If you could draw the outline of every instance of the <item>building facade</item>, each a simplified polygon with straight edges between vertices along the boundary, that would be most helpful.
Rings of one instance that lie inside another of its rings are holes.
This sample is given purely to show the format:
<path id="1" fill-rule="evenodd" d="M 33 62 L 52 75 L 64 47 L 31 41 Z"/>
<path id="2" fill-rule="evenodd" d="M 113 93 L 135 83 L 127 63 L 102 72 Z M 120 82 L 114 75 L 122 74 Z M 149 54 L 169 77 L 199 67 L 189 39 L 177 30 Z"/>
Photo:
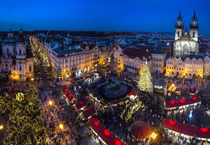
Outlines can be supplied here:
<path id="1" fill-rule="evenodd" d="M 48 58 L 50 63 L 55 70 L 58 78 L 67 79 L 71 76 L 74 76 L 79 77 L 84 73 L 90 72 L 90 71 L 95 69 L 97 66 L 104 65 L 108 62 L 108 58 L 110 54 L 110 50 L 109 47 L 105 46 L 99 48 L 99 47 L 95 45 L 90 48 L 88 44 L 83 48 L 81 48 L 81 45 L 78 45 L 72 44 L 72 39 L 68 32 L 66 39 L 61 45 L 57 45 L 56 47 L 53 47 L 51 43 L 45 43 L 43 47 L 47 53 Z M 36 37 L 32 37 L 30 38 L 34 40 L 32 41 L 39 41 Z"/>
<path id="2" fill-rule="evenodd" d="M 8 38 L 4 40 L 3 39 L 2 48 L 2 55 L 0 58 L 1 63 L 0 67 L 1 73 L 5 74 L 9 79 L 14 80 L 21 81 L 25 81 L 34 77 L 33 57 L 29 49 L 26 48 L 26 44 L 24 41 L 24 35 L 21 26 L 21 28 L 19 32 L 19 40 L 16 40 L 13 33 L 12 32 L 10 28 L 10 32 L 8 34 Z"/>
<path id="3" fill-rule="evenodd" d="M 188 35 L 187 27 L 184 32 L 184 24 L 182 22 L 181 11 L 177 20 L 177 24 L 175 26 L 175 38 L 173 50 L 173 56 L 176 56 L 181 57 L 193 54 L 197 54 L 199 52 L 198 35 L 199 26 L 198 25 L 196 15 L 194 11 L 194 15 L 190 24 L 190 32 Z"/>
<path id="4" fill-rule="evenodd" d="M 139 75 L 140 76 L 143 66 L 147 61 L 147 64 L 151 72 L 152 66 L 152 57 L 151 52 L 148 51 L 148 49 L 134 48 L 128 48 L 123 51 L 121 50 L 123 49 L 119 48 L 114 50 L 114 55 L 115 59 L 120 65 L 121 69 L 123 69 L 135 75 Z"/>

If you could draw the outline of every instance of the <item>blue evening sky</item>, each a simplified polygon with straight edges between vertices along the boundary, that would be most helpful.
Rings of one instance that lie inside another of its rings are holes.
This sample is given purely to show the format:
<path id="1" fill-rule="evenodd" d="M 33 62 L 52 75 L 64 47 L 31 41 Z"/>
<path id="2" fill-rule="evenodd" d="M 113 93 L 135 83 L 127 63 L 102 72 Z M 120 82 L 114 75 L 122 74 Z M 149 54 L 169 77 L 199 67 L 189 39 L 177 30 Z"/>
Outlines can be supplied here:
<path id="1" fill-rule="evenodd" d="M 189 28 L 189 24 L 193 15 L 194 10 L 195 8 L 200 28 L 199 34 L 210 34 L 210 0 L 0 0 L 0 31 L 8 31 L 11 25 L 12 30 L 18 30 L 21 22 L 23 26 L 23 30 L 88 30 L 119 31 L 142 31 L 165 32 L 174 32 L 174 26 L 180 10 L 181 10 L 182 15 L 185 26 Z"/>

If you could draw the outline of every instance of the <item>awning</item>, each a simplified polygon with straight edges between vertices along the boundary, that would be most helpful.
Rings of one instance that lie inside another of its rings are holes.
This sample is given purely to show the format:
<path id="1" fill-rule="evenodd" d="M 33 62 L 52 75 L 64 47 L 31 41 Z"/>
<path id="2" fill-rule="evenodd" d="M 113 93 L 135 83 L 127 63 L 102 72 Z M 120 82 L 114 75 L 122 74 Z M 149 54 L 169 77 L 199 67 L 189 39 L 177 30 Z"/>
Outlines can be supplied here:
<path id="1" fill-rule="evenodd" d="M 210 138 L 210 128 L 203 128 L 197 127 L 196 132 L 196 137 L 205 138 Z"/>
<path id="2" fill-rule="evenodd" d="M 202 128 L 198 127 L 185 124 L 180 123 L 167 119 L 165 119 L 163 125 L 163 127 L 176 132 L 180 132 L 179 133 L 191 136 L 193 136 L 201 138 L 210 138 L 210 128 Z"/>
<path id="3" fill-rule="evenodd" d="M 191 126 L 186 124 L 179 123 L 168 119 L 165 119 L 163 125 L 163 127 L 173 131 L 177 132 L 191 136 L 194 136 L 196 128 L 195 126 Z"/>
<path id="4" fill-rule="evenodd" d="M 81 101 L 76 103 L 76 107 L 78 110 L 86 106 L 87 106 L 87 101 L 85 100 Z"/>
<path id="5" fill-rule="evenodd" d="M 195 97 L 194 97 L 186 99 L 177 100 L 171 101 L 167 101 L 165 104 L 165 108 L 168 108 L 166 109 L 171 108 L 178 107 L 186 105 L 189 105 L 200 102 L 201 100 L 199 96 Z"/>
<path id="6" fill-rule="evenodd" d="M 88 109 L 83 112 L 84 118 L 87 119 L 94 114 L 95 114 L 96 111 L 95 111 L 94 107 L 92 107 Z"/>
<path id="7" fill-rule="evenodd" d="M 70 102 L 73 100 L 73 95 L 69 92 L 67 88 L 63 88 L 63 92 Z"/>
<path id="8" fill-rule="evenodd" d="M 92 129 L 96 132 L 105 143 L 109 145 L 125 145 L 125 144 L 114 136 L 111 132 L 104 128 L 102 124 L 93 117 L 91 117 L 88 123 Z"/>
<path id="9" fill-rule="evenodd" d="M 189 91 L 189 93 L 195 93 L 196 92 L 195 88 L 190 88 Z"/>

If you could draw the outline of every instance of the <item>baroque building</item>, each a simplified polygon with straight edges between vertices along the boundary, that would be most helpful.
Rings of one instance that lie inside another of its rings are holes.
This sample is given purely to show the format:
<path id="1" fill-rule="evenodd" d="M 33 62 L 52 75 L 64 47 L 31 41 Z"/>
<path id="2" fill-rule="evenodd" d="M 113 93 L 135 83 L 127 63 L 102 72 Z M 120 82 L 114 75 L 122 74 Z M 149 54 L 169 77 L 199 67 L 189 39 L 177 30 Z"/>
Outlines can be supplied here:
<path id="1" fill-rule="evenodd" d="M 69 33 L 67 35 L 64 42 L 57 42 L 56 44 L 45 42 L 42 47 L 44 47 L 43 48 L 47 54 L 50 63 L 55 70 L 58 78 L 67 79 L 71 76 L 74 76 L 79 77 L 84 73 L 90 72 L 90 71 L 95 69 L 98 65 L 104 65 L 108 63 L 108 59 L 110 54 L 110 48 L 109 46 L 97 47 L 99 46 L 93 44 L 89 45 L 86 45 L 82 48 L 80 44 L 73 44 L 72 38 Z M 31 36 L 30 35 L 30 39 L 33 41 L 39 42 L 38 38 Z"/>
<path id="2" fill-rule="evenodd" d="M 1 73 L 8 77 L 9 79 L 14 80 L 21 81 L 25 81 L 34 77 L 33 57 L 33 56 L 30 50 L 25 47 L 27 47 L 25 42 L 24 41 L 24 35 L 22 30 L 22 26 L 20 26 L 19 37 L 19 38 L 17 41 L 13 34 L 11 28 L 10 29 L 7 39 L 3 40 L 2 47 L 2 54 L 0 58 L 0 69 Z"/>
<path id="3" fill-rule="evenodd" d="M 190 32 L 189 34 L 186 27 L 185 32 L 184 30 L 184 25 L 182 21 L 181 12 L 179 12 L 179 17 L 177 18 L 177 22 L 175 26 L 175 38 L 173 51 L 173 55 L 181 57 L 193 54 L 195 54 L 199 53 L 198 35 L 199 26 L 198 25 L 197 18 L 195 12 L 194 13 L 193 17 L 190 24 Z"/>

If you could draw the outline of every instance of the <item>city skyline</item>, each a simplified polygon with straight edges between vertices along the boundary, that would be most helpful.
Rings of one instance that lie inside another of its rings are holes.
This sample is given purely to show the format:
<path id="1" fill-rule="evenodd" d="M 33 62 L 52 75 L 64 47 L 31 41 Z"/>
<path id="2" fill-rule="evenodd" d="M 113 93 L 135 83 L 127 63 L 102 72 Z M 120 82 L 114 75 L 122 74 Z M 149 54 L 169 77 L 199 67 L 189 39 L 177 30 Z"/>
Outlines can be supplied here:
<path id="1" fill-rule="evenodd" d="M 174 27 L 180 10 L 182 15 L 184 26 L 188 28 L 189 32 L 189 25 L 195 9 L 199 25 L 199 34 L 210 34 L 210 29 L 208 26 L 210 23 L 208 17 L 210 13 L 208 6 L 210 2 L 204 0 L 198 3 L 197 0 L 190 1 L 188 0 L 183 2 L 179 1 L 161 1 L 157 2 L 152 0 L 148 1 L 142 0 L 144 1 L 112 1 L 100 2 L 93 0 L 87 2 L 82 0 L 74 2 L 72 1 L 65 1 L 60 2 L 56 1 L 31 1 L 27 2 L 23 1 L 16 1 L 11 0 L 2 2 L 0 9 L 2 15 L 0 27 L 0 31 L 9 31 L 11 25 L 13 31 L 18 31 L 22 22 L 23 30 L 27 31 L 42 30 L 59 30 L 82 31 L 130 31 L 153 32 L 175 32 Z M 9 12 L 8 9 L 12 9 Z"/>

